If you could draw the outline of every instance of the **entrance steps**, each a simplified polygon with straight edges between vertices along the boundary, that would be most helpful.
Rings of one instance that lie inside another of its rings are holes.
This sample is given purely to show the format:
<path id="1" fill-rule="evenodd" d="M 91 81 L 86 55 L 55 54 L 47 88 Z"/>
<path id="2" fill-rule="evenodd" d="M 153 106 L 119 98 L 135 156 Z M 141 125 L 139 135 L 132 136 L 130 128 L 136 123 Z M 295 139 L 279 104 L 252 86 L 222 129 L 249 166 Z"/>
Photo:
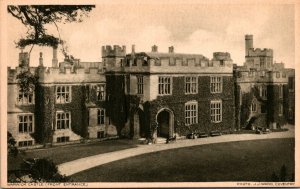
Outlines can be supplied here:
<path id="1" fill-rule="evenodd" d="M 155 141 L 155 144 L 166 144 L 167 142 L 167 138 L 159 137 L 157 137 Z M 137 143 L 142 144 L 148 144 L 148 140 L 145 138 L 139 138 L 138 140 L 137 138 Z"/>
<path id="2" fill-rule="evenodd" d="M 156 142 L 156 144 L 166 144 L 167 140 L 166 138 L 161 137 L 157 137 Z"/>

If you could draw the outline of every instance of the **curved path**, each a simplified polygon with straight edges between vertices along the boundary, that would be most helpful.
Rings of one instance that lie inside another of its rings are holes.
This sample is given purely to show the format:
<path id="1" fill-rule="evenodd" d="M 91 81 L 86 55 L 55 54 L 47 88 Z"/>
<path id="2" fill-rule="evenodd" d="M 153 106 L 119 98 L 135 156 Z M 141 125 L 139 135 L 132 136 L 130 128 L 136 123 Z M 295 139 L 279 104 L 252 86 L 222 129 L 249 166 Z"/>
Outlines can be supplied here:
<path id="1" fill-rule="evenodd" d="M 166 144 L 140 145 L 136 148 L 127 149 L 108 153 L 96 155 L 78 159 L 73 161 L 68 162 L 58 165 L 58 168 L 61 174 L 68 176 L 91 168 L 104 164 L 123 159 L 143 154 L 172 149 L 177 148 L 187 147 L 199 145 L 227 142 L 241 141 L 252 140 L 266 139 L 277 138 L 290 138 L 294 137 L 295 132 L 294 131 L 294 126 L 288 126 L 289 131 L 283 132 L 275 132 L 267 134 L 258 135 L 254 134 L 234 134 L 203 138 L 192 140 L 178 140 L 174 143 Z"/>

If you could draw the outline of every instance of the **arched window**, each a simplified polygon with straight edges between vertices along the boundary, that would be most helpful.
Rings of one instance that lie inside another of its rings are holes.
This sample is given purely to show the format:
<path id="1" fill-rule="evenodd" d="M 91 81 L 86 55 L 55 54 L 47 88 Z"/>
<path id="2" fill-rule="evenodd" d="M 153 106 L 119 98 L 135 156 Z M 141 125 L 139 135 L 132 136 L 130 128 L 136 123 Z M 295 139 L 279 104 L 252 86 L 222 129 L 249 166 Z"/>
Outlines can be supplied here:
<path id="1" fill-rule="evenodd" d="M 267 86 L 263 85 L 260 87 L 260 95 L 263 99 L 267 99 Z"/>
<path id="2" fill-rule="evenodd" d="M 70 112 L 58 111 L 56 113 L 56 128 L 57 130 L 64 129 L 69 129 L 71 125 L 71 114 Z"/>
<path id="3" fill-rule="evenodd" d="M 251 107 L 251 111 L 253 112 L 257 112 L 257 106 L 256 102 L 252 102 Z"/>

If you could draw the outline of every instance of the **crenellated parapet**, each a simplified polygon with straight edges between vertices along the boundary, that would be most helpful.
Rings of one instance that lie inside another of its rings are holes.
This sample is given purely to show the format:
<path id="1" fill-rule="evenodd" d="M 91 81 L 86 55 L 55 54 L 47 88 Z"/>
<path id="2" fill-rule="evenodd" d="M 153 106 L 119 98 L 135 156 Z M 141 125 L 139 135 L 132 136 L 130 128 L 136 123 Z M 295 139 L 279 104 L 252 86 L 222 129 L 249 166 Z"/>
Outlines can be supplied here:
<path id="1" fill-rule="evenodd" d="M 251 57 L 263 56 L 268 57 L 273 57 L 273 51 L 272 49 L 264 48 L 265 49 L 257 48 L 250 48 L 248 51 L 248 56 Z"/>
<path id="2" fill-rule="evenodd" d="M 87 68 L 77 68 L 75 69 L 71 67 L 60 68 L 58 67 L 30 67 L 29 69 L 31 73 L 37 76 L 38 76 L 40 84 L 41 83 L 50 83 L 65 82 L 72 83 L 93 82 L 101 82 L 105 81 L 104 74 L 103 70 L 95 67 Z M 17 75 L 23 71 L 25 70 L 19 67 L 16 67 L 16 69 L 12 69 L 8 66 L 8 83 L 17 83 Z"/>
<path id="3" fill-rule="evenodd" d="M 233 67 L 232 60 L 228 52 L 214 52 L 214 57 L 211 61 L 206 57 L 200 54 L 192 54 L 176 53 L 173 51 L 166 53 L 156 52 L 150 51 L 152 52 L 144 52 L 134 53 L 134 55 L 130 54 L 126 56 L 122 67 L 116 69 L 113 71 L 134 72 L 140 72 L 157 73 L 159 72 L 172 73 L 170 72 L 179 73 L 195 72 L 200 73 L 211 73 L 215 70 L 222 72 L 222 70 L 226 73 L 232 72 Z"/>
<path id="4" fill-rule="evenodd" d="M 126 55 L 126 46 L 121 46 L 123 47 L 116 45 L 113 46 L 113 47 L 109 45 L 105 46 L 102 46 L 102 57 L 125 57 Z"/>
<path id="5" fill-rule="evenodd" d="M 8 67 L 7 73 L 8 79 L 8 83 L 16 83 L 17 81 L 17 75 L 21 73 L 22 72 L 24 72 L 29 70 L 31 74 L 35 75 L 37 70 L 37 67 L 28 67 L 30 68 L 26 67 L 25 68 L 23 67 L 17 67 L 14 69 L 13 69 L 10 67 Z"/>
<path id="6" fill-rule="evenodd" d="M 77 68 L 75 69 L 71 67 L 59 68 L 48 67 L 44 67 L 39 69 L 39 82 L 42 83 L 59 83 L 63 82 L 72 83 L 96 82 L 102 82 L 105 80 L 103 72 L 97 68 L 94 67 L 90 68 Z"/>
<path id="7" fill-rule="evenodd" d="M 257 71 L 249 70 L 238 70 L 236 71 L 237 81 L 239 83 L 250 83 L 248 82 L 255 83 L 287 83 L 288 81 L 288 74 L 286 70 L 276 71 L 261 70 Z"/>

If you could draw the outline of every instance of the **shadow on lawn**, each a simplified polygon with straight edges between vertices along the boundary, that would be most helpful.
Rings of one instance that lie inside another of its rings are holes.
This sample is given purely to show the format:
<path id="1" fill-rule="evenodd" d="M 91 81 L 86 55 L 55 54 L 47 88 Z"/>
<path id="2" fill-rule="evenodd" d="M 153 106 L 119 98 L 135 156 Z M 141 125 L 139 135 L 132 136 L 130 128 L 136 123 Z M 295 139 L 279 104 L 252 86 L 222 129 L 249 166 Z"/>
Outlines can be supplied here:
<path id="1" fill-rule="evenodd" d="M 271 181 L 274 182 L 294 182 L 295 180 L 295 176 L 294 172 L 290 175 L 286 174 L 288 173 L 287 168 L 285 164 L 284 163 L 281 167 L 279 174 L 278 176 L 275 172 L 275 170 L 272 174 L 271 177 Z"/>

